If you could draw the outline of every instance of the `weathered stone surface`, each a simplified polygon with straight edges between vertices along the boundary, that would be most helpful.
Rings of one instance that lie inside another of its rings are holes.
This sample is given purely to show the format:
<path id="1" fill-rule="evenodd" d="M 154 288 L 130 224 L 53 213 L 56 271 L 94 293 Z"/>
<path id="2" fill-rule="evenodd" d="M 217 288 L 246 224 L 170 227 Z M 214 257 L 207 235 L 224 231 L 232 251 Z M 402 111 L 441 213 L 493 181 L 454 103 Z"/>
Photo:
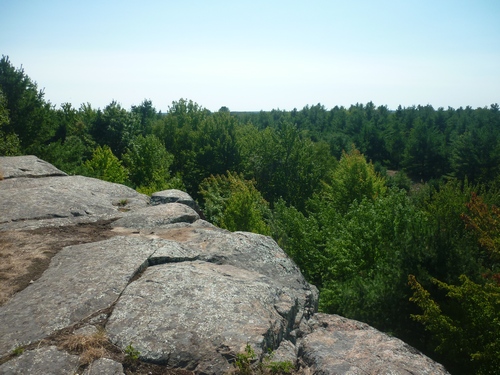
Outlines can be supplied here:
<path id="1" fill-rule="evenodd" d="M 62 375 L 75 374 L 79 366 L 79 357 L 75 355 L 71 355 L 65 352 L 60 351 L 54 346 L 50 346 L 24 352 L 23 354 L 0 366 L 0 374 L 3 375 Z"/>
<path id="2" fill-rule="evenodd" d="M 221 264 L 228 264 L 245 270 L 254 271 L 270 278 L 274 284 L 289 289 L 288 294 L 299 301 L 299 313 L 296 326 L 301 319 L 303 314 L 306 319 L 317 310 L 318 292 L 316 288 L 307 283 L 296 265 L 270 237 L 244 232 L 234 232 L 208 227 L 186 227 L 184 228 L 173 228 L 169 231 L 163 231 L 160 235 L 166 238 L 173 238 L 191 248 L 199 250 L 202 255 L 217 259 Z"/>
<path id="3" fill-rule="evenodd" d="M 124 372 L 122 364 L 107 358 L 102 358 L 97 360 L 90 364 L 88 368 L 84 371 L 83 375 L 124 375 Z"/>
<path id="4" fill-rule="evenodd" d="M 64 176 L 68 175 L 52 165 L 32 155 L 27 156 L 0 157 L 0 171 L 5 179 L 25 177 L 28 178 L 34 178 L 54 176 Z"/>
<path id="5" fill-rule="evenodd" d="M 129 237 L 114 237 L 109 240 L 88 244 L 66 247 L 53 258 L 50 265 L 41 278 L 16 295 L 8 302 L 0 308 L 0 355 L 5 355 L 20 344 L 24 345 L 41 339 L 55 331 L 71 325 L 114 303 L 134 275 L 148 265 L 148 259 L 156 250 L 169 243 L 168 241 Z M 172 253 L 176 256 L 181 256 L 175 249 Z"/>
<path id="6" fill-rule="evenodd" d="M 164 202 L 173 196 L 178 198 L 176 202 L 150 206 L 148 198 L 126 187 L 80 176 L 64 176 L 49 165 L 31 156 L 5 161 L 0 158 L 6 179 L 0 181 L 0 230 L 9 240 L 23 238 L 36 232 L 37 242 L 50 235 L 48 226 L 63 226 L 65 235 L 80 226 L 76 223 L 109 219 L 116 220 L 111 231 L 108 222 L 96 232 L 96 238 L 102 239 L 103 231 L 114 238 L 56 249 L 48 269 L 42 268 L 38 274 L 42 276 L 0 306 L 0 360 L 7 360 L 6 355 L 19 345 L 37 343 L 40 349 L 30 350 L 0 366 L 0 374 L 73 374 L 79 358 L 49 347 L 45 338 L 63 328 L 81 327 L 76 333 L 95 331 L 94 325 L 104 326 L 107 336 L 123 350 L 130 344 L 140 351 L 143 360 L 195 371 L 200 374 L 222 374 L 230 371 L 234 357 L 250 343 L 261 360 L 269 348 L 276 350 L 272 361 L 290 361 L 299 365 L 298 374 L 446 374 L 444 368 L 402 342 L 361 323 L 336 316 L 317 314 L 318 290 L 307 283 L 296 266 L 271 238 L 244 232 L 233 233 L 217 228 L 203 220 L 188 204 L 189 199 L 178 191 L 159 192 L 159 201 Z M 102 358 L 90 365 L 85 374 L 123 374 L 122 365 Z M 78 243 L 64 237 L 68 244 Z M 97 223 L 85 226 L 98 228 Z M 75 237 L 83 232 L 75 230 Z"/>
<path id="7" fill-rule="evenodd" d="M 297 361 L 297 349 L 295 345 L 291 341 L 287 340 L 283 340 L 278 348 L 273 352 L 271 356 L 268 360 L 270 362 L 290 362 L 295 368 Z"/>
<path id="8" fill-rule="evenodd" d="M 263 348 L 275 348 L 290 329 L 286 315 L 297 313 L 296 302 L 287 294 L 287 290 L 274 285 L 273 281 L 259 273 L 240 269 L 229 265 L 220 265 L 196 261 L 176 264 L 166 264 L 148 268 L 141 277 L 127 288 L 117 303 L 106 328 L 111 340 L 123 348 L 130 343 L 139 350 L 143 359 L 149 361 L 189 370 L 197 370 L 210 368 L 217 373 L 222 373 L 231 367 L 227 359 L 243 351 L 247 342 L 262 352 Z M 283 308 L 279 312 L 274 305 L 279 305 Z"/>
<path id="9" fill-rule="evenodd" d="M 308 372 L 315 374 L 329 374 L 333 375 L 344 374 L 357 375 L 376 374 L 410 375 L 414 374 L 425 375 L 433 375 L 448 374 L 444 367 L 425 356 L 399 339 L 392 337 L 380 332 L 366 324 L 335 315 L 317 314 L 308 323 L 310 330 L 299 342 L 299 354 L 305 366 L 310 368 Z"/>
<path id="10" fill-rule="evenodd" d="M 171 224 L 180 223 L 191 223 L 199 219 L 200 219 L 199 215 L 191 208 L 183 204 L 177 203 L 172 203 L 153 206 L 151 206 L 136 210 L 129 213 L 117 221 L 112 225 L 115 227 L 146 229 L 161 228 Z"/>
<path id="11" fill-rule="evenodd" d="M 16 178 L 0 181 L 0 229 L 25 228 L 31 228 L 54 225 L 58 226 L 105 219 L 117 218 L 123 216 L 123 211 L 148 206 L 148 197 L 122 185 L 110 183 L 96 179 L 79 176 L 62 176 L 64 177 L 24 178 Z"/>
<path id="12" fill-rule="evenodd" d="M 186 205 L 190 207 L 196 211 L 200 216 L 200 217 L 204 219 L 203 213 L 195 200 L 187 193 L 180 190 L 174 189 L 171 189 L 162 191 L 151 194 L 151 204 L 154 205 L 164 204 L 171 203 L 178 203 Z"/>

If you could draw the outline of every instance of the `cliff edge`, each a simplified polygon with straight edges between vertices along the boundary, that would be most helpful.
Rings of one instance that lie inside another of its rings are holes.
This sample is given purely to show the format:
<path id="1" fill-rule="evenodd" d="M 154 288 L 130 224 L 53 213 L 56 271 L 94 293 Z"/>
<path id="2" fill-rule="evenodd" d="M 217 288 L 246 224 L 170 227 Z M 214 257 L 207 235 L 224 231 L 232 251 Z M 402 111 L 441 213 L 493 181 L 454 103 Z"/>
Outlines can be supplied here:
<path id="1" fill-rule="evenodd" d="M 235 373 L 246 364 L 264 372 L 289 371 L 300 374 L 448 374 L 443 367 L 400 340 L 384 334 L 365 324 L 338 316 L 317 313 L 318 290 L 306 281 L 295 264 L 270 237 L 244 232 L 231 232 L 218 228 L 203 220 L 195 202 L 184 192 L 172 190 L 155 194 L 152 199 L 124 186 L 81 176 L 68 176 L 53 166 L 33 156 L 0 157 L 0 255 L 0 374 L 218 374 Z"/>

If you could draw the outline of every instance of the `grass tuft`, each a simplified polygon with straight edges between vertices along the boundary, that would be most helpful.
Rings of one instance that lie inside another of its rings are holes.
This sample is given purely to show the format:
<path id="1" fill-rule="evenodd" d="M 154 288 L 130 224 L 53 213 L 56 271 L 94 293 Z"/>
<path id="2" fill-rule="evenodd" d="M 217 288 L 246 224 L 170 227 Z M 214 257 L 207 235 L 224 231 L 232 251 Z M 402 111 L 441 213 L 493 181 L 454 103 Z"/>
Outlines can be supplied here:
<path id="1" fill-rule="evenodd" d="M 110 344 L 105 332 L 103 329 L 99 329 L 96 333 L 90 335 L 78 334 L 73 334 L 66 337 L 61 344 L 62 348 L 70 351 L 77 352 L 80 356 L 80 363 L 83 365 L 89 364 L 95 360 L 101 358 L 108 356 L 109 354 L 105 347 Z"/>

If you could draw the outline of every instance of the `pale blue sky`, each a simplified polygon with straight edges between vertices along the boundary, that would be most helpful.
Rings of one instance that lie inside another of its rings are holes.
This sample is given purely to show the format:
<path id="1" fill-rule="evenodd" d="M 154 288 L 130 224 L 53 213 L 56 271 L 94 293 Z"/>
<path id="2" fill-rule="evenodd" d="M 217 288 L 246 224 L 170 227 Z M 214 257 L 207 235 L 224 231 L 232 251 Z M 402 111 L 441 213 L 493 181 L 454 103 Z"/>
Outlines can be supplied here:
<path id="1" fill-rule="evenodd" d="M 500 102 L 500 0 L 333 1 L 187 0 L 183 1 L 127 0 L 106 1 L 34 0 L 0 0 L 0 54 L 7 55 L 16 67 L 23 65 L 25 72 L 45 90 L 45 97 L 55 105 L 70 101 L 77 109 L 83 102 L 102 109 L 114 99 L 127 108 L 150 98 L 157 109 L 166 111 L 173 101 L 186 97 L 213 111 L 225 106 L 235 111 L 250 110 L 291 109 L 320 103 L 327 107 L 372 102 L 394 109 L 399 105 L 405 106 L 430 104 L 436 107 L 481 107 Z"/>

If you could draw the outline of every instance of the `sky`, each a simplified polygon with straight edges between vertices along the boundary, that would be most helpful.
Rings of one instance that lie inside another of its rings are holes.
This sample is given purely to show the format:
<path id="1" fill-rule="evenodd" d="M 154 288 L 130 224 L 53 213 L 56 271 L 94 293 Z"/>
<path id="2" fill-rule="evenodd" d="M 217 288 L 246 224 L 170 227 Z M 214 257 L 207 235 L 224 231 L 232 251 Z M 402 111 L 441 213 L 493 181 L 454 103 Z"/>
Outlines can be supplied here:
<path id="1" fill-rule="evenodd" d="M 214 112 L 223 106 L 233 111 L 290 110 L 320 103 L 327 108 L 372 102 L 392 108 L 431 104 L 434 108 L 485 107 L 500 102 L 500 0 L 346 0 L 342 1 L 220 0 L 109 0 L 0 0 L 0 54 L 7 56 L 15 67 L 19 67 L 44 90 L 45 98 L 57 107 L 68 101 L 76 108 L 87 102 L 95 108 L 103 108 L 114 100 L 126 108 L 151 100 L 156 109 L 166 112 L 175 100 L 189 99 Z"/>

